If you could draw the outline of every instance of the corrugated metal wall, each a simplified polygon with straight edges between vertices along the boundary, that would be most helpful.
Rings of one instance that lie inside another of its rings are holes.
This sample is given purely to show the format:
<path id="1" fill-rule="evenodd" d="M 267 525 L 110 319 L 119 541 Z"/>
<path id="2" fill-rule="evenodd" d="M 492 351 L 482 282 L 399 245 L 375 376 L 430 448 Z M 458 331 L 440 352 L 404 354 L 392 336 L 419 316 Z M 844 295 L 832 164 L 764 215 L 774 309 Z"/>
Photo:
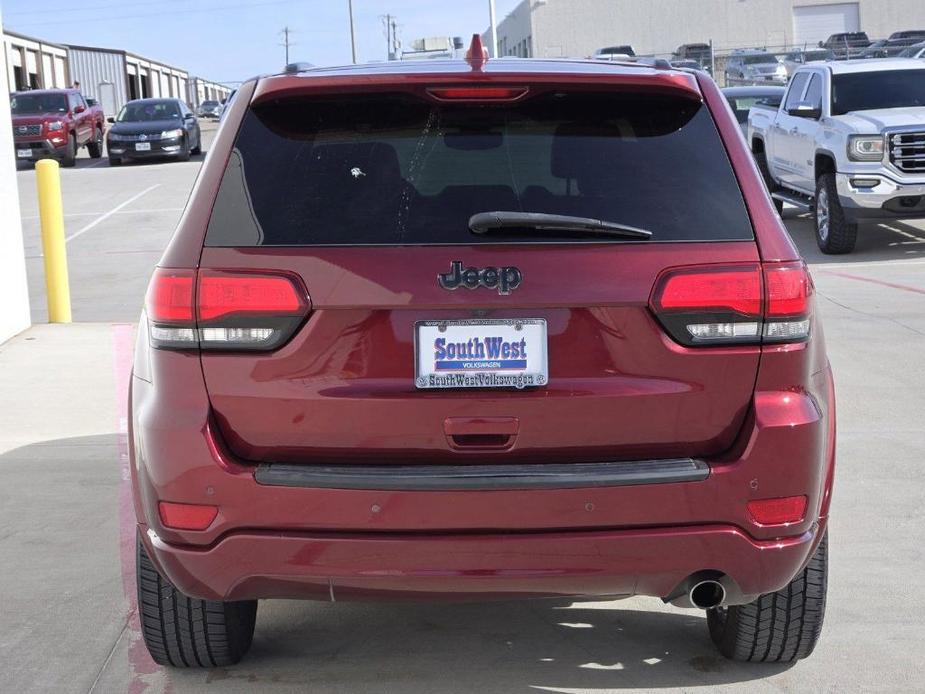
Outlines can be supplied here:
<path id="1" fill-rule="evenodd" d="M 106 116 L 115 116 L 128 99 L 126 92 L 126 70 L 124 54 L 105 51 L 97 51 L 71 47 L 68 52 L 71 79 L 80 82 L 82 92 L 84 96 L 96 99 L 103 105 Z"/>

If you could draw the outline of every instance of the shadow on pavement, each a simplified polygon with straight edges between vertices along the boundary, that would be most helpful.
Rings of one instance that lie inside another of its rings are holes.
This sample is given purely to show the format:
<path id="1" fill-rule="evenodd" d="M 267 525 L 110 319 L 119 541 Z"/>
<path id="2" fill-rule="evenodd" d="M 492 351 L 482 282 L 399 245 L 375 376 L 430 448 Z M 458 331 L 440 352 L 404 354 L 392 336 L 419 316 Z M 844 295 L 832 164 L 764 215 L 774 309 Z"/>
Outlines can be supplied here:
<path id="1" fill-rule="evenodd" d="M 362 692 L 367 691 L 423 692 L 444 691 L 594 691 L 621 688 L 688 687 L 742 682 L 763 678 L 787 670 L 787 665 L 745 665 L 727 661 L 713 649 L 702 612 L 672 613 L 621 609 L 618 602 L 583 604 L 557 600 L 471 604 L 447 603 L 350 603 L 330 604 L 284 601 L 262 601 L 252 651 L 238 667 L 207 672 L 171 671 L 167 676 L 178 691 L 216 683 L 226 689 L 273 684 L 312 685 L 312 691 Z"/>
<path id="2" fill-rule="evenodd" d="M 852 253 L 841 255 L 826 255 L 819 250 L 815 238 L 813 219 L 811 215 L 806 213 L 801 214 L 796 209 L 785 209 L 783 216 L 784 223 L 803 257 L 810 264 L 850 263 L 925 258 L 925 227 L 917 219 L 914 224 L 899 220 L 887 220 L 878 223 L 868 222 L 859 225 L 856 248 Z"/>

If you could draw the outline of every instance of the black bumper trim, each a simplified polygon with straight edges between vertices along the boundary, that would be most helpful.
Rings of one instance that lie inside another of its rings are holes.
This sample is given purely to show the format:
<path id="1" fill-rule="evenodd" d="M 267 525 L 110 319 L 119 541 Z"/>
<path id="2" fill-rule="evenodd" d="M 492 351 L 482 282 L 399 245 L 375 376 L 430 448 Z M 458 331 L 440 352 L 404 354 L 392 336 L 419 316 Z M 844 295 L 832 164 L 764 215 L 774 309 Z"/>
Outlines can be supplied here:
<path id="1" fill-rule="evenodd" d="M 709 476 L 710 468 L 705 462 L 688 458 L 678 459 L 596 463 L 552 464 L 444 465 L 327 465 L 261 464 L 255 472 L 255 479 L 260 485 L 313 488 L 396 491 L 522 490 L 606 487 L 702 481 Z"/>

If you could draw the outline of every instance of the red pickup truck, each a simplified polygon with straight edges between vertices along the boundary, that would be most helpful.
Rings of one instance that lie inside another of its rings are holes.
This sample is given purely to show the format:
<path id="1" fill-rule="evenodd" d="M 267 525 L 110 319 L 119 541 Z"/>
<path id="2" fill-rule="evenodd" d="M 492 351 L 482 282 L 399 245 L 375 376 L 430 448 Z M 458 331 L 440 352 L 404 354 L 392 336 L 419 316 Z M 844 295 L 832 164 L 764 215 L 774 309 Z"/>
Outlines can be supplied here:
<path id="1" fill-rule="evenodd" d="M 102 108 L 97 105 L 89 106 L 80 92 L 74 89 L 15 91 L 11 96 L 11 108 L 16 159 L 33 161 L 43 158 L 54 158 L 59 160 L 63 166 L 74 166 L 78 149 L 86 146 L 91 158 L 101 158 L 105 118 Z"/>

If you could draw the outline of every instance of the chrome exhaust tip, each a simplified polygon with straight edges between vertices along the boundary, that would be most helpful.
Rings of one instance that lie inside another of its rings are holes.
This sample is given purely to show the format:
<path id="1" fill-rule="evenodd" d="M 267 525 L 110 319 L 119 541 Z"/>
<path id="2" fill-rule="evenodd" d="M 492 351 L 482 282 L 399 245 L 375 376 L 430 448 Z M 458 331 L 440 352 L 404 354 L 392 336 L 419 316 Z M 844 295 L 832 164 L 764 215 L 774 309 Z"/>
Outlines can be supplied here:
<path id="1" fill-rule="evenodd" d="M 724 586 L 717 580 L 708 579 L 700 581 L 692 585 L 689 591 L 688 595 L 691 605 L 701 609 L 711 609 L 719 606 L 726 600 L 726 591 Z"/>

